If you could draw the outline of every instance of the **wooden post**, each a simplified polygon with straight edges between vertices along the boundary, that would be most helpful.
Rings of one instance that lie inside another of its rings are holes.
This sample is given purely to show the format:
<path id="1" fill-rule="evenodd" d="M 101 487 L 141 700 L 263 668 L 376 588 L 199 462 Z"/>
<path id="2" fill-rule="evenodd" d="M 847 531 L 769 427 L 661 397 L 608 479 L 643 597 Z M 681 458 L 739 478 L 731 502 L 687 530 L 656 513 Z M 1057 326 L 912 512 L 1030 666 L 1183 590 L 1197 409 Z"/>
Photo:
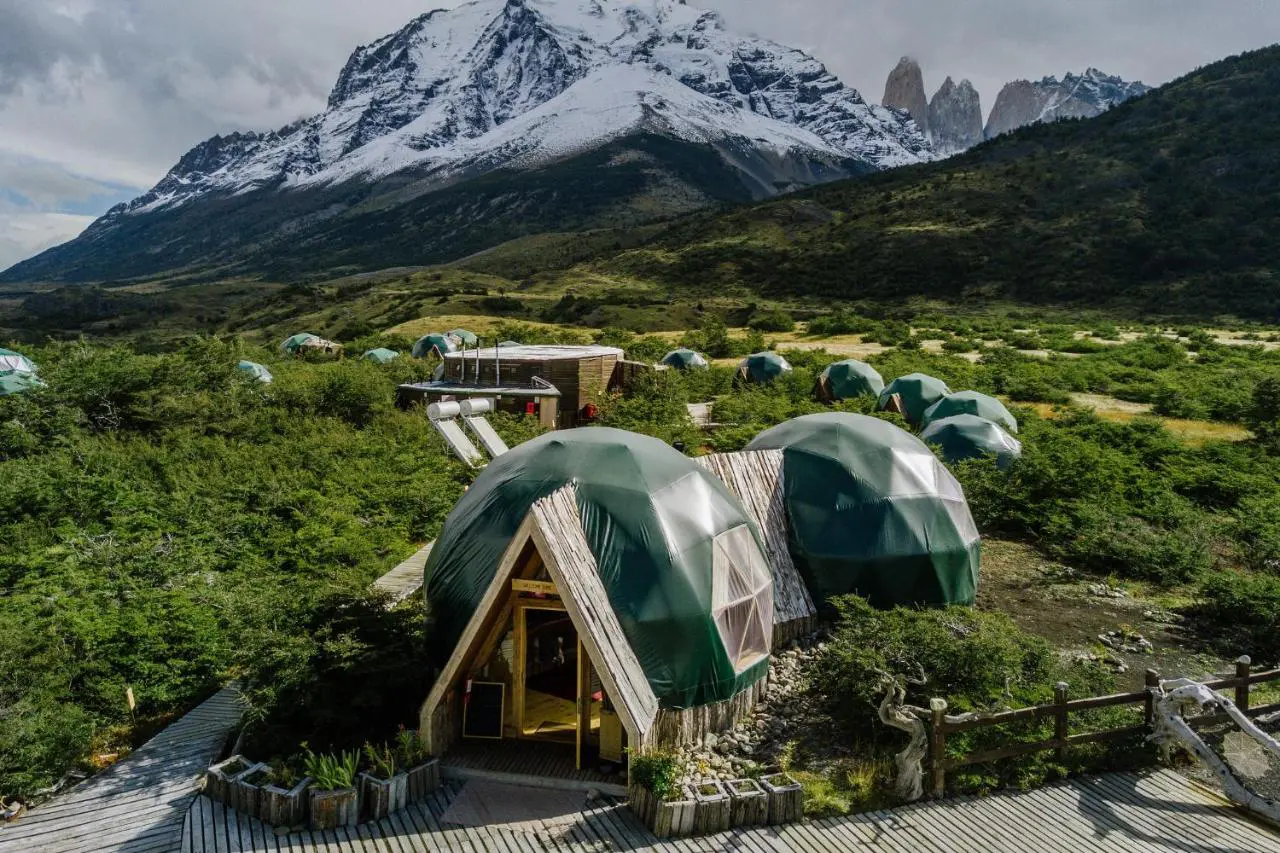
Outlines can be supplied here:
<path id="1" fill-rule="evenodd" d="M 1249 709 L 1249 684 L 1248 680 L 1251 674 L 1251 658 L 1247 655 L 1243 655 L 1236 660 L 1236 682 L 1234 700 L 1236 705 L 1242 712 L 1247 714 Z"/>
<path id="2" fill-rule="evenodd" d="M 1160 684 L 1159 674 L 1158 670 L 1150 668 L 1145 671 L 1145 686 L 1147 693 L 1144 710 L 1145 722 L 1149 729 L 1154 725 L 1154 704 L 1155 700 L 1154 691 L 1158 689 Z"/>
<path id="3" fill-rule="evenodd" d="M 930 763 L 933 783 L 932 796 L 939 799 L 945 795 L 946 773 L 945 769 L 946 749 L 946 732 L 944 727 L 947 704 L 945 700 L 940 698 L 930 699 L 931 724 L 930 751 Z"/>
<path id="4" fill-rule="evenodd" d="M 1066 745 L 1069 729 L 1069 724 L 1067 704 L 1068 684 L 1064 682 L 1057 682 L 1054 687 L 1055 719 L 1055 727 L 1054 738 L 1058 745 L 1055 751 L 1055 759 L 1059 765 L 1064 764 L 1066 759 Z"/>

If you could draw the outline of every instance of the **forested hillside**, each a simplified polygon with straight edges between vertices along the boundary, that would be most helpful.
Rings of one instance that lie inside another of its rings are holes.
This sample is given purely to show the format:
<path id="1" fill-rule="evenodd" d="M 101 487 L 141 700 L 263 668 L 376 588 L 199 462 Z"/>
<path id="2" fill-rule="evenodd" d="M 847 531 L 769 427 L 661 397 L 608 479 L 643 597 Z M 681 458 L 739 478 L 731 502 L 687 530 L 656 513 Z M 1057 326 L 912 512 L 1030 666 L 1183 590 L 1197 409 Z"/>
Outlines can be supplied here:
<path id="1" fill-rule="evenodd" d="M 708 292 L 727 285 L 753 287 L 768 296 L 795 295 L 893 300 L 918 294 L 950 300 L 1003 298 L 1032 303 L 1106 304 L 1159 313 L 1218 314 L 1274 319 L 1280 304 L 1280 46 L 1213 64 L 1095 119 L 1030 127 L 942 163 L 901 169 L 827 186 L 769 203 L 694 216 L 675 225 L 648 246 L 596 263 L 606 271 Z"/>

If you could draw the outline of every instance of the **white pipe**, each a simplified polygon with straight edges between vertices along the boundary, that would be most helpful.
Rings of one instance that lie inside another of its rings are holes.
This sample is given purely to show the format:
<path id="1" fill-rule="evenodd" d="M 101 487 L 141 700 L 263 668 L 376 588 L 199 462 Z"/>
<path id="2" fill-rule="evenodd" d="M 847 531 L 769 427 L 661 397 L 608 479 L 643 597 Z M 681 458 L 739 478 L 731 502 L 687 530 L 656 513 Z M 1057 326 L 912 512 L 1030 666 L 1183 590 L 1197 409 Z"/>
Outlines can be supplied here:
<path id="1" fill-rule="evenodd" d="M 475 398 L 471 399 L 460 401 L 461 415 L 467 417 L 482 415 L 494 412 L 496 409 L 495 400 L 491 398 Z"/>
<path id="2" fill-rule="evenodd" d="M 501 388 L 500 369 L 500 342 L 495 339 L 495 387 Z"/>

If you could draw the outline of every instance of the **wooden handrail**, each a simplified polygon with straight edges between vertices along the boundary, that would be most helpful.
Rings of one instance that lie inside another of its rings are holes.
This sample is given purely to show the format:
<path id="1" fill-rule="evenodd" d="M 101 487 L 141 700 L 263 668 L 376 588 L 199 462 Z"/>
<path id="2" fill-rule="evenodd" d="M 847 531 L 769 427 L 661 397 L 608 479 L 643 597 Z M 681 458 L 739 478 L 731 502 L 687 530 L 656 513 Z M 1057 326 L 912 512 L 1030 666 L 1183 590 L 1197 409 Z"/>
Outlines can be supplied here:
<path id="1" fill-rule="evenodd" d="M 1054 749 L 1060 763 L 1064 760 L 1067 748 L 1086 744 L 1118 741 L 1152 731 L 1155 691 L 1159 689 L 1160 679 L 1157 670 L 1147 669 L 1145 676 L 1146 688 L 1141 691 L 1075 699 L 1067 699 L 1068 684 L 1055 684 L 1054 702 L 1045 704 L 982 715 L 946 715 L 947 701 L 936 698 L 931 701 L 927 721 L 930 726 L 929 764 L 932 775 L 931 795 L 936 798 L 945 795 L 947 771 L 960 767 L 991 762 Z M 1054 734 L 1052 738 L 1034 742 L 1018 742 L 953 758 L 945 755 L 948 735 L 981 728 L 1037 719 L 1054 719 Z M 1249 707 L 1249 689 L 1252 685 L 1280 681 L 1280 669 L 1253 672 L 1250 657 L 1243 656 L 1236 660 L 1236 674 L 1232 677 L 1206 682 L 1205 686 L 1214 691 L 1234 690 L 1234 704 L 1250 717 L 1280 711 L 1280 703 L 1257 708 Z M 1076 712 L 1128 705 L 1143 705 L 1144 724 L 1073 735 L 1069 732 L 1070 715 Z M 1188 721 L 1194 728 L 1226 719 L 1225 713 L 1193 718 Z"/>

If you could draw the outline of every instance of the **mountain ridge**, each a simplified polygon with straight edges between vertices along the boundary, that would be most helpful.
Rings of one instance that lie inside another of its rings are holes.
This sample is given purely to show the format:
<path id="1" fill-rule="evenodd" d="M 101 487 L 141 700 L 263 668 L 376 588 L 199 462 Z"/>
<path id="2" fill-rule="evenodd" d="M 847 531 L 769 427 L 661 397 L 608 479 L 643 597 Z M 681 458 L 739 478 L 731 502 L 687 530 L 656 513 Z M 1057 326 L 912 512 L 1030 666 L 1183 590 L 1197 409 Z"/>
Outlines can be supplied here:
<path id="1" fill-rule="evenodd" d="M 324 111 L 276 130 L 218 135 L 192 148 L 150 191 L 107 212 L 79 239 L 1 273 L 0 280 L 81 280 L 87 269 L 124 279 L 191 262 L 229 263 L 249 244 L 286 252 L 300 230 L 360 213 L 359 206 L 436 192 L 499 170 L 518 172 L 547 167 L 638 134 L 660 135 L 716 153 L 754 198 L 933 157 L 927 141 L 914 124 L 893 110 L 869 104 L 805 52 L 727 31 L 718 16 L 673 0 L 475 0 L 459 7 L 419 15 L 398 31 L 354 50 L 335 81 Z M 240 240 L 215 239 L 226 224 L 202 230 L 182 209 L 191 205 L 235 211 L 240 197 L 260 197 L 278 203 L 283 217 L 275 223 L 260 204 Z M 146 258 L 129 258 L 117 239 L 127 232 Z M 734 189 L 692 187 L 693 194 L 737 196 Z M 181 217 L 192 233 L 178 233 L 163 220 Z M 139 216 L 157 223 L 153 240 L 136 222 Z M 262 267 L 261 259 L 241 257 L 244 268 Z"/>

